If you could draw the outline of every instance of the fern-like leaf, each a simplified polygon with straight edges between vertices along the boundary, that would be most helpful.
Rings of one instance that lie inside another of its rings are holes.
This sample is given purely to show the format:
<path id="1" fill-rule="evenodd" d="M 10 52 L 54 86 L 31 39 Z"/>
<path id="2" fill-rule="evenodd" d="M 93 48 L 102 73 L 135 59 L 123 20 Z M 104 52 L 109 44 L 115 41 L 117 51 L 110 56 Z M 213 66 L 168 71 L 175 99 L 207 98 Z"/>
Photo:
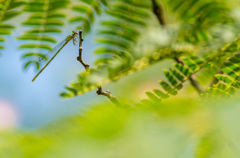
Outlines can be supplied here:
<path id="1" fill-rule="evenodd" d="M 78 15 L 71 18 L 70 21 L 72 23 L 77 23 L 77 29 L 84 30 L 84 34 L 87 34 L 91 29 L 91 27 L 93 23 L 95 20 L 95 16 L 96 14 L 99 15 L 102 13 L 102 5 L 107 5 L 107 1 L 105 0 L 79 0 L 79 4 L 75 4 L 72 8 L 72 10 L 76 12 Z"/>
<path id="2" fill-rule="evenodd" d="M 19 41 L 20 40 L 28 41 L 28 43 L 24 44 L 19 47 L 20 49 L 24 49 L 25 52 L 22 57 L 23 58 L 25 62 L 24 64 L 24 68 L 28 68 L 31 65 L 35 66 L 36 69 L 40 69 L 38 68 L 41 67 L 41 63 L 39 59 L 39 58 L 47 60 L 47 54 L 41 53 L 52 49 L 52 44 L 56 44 L 57 40 L 51 35 L 54 33 L 59 33 L 61 32 L 60 27 L 64 25 L 63 18 L 67 17 L 66 16 L 66 15 L 60 12 L 62 8 L 64 8 L 68 5 L 69 1 L 70 0 L 42 0 L 44 1 L 36 0 L 31 0 L 26 6 L 24 10 L 25 11 L 30 13 L 31 14 L 29 18 L 24 22 L 23 21 L 23 25 L 30 27 L 30 29 L 26 30 L 24 34 L 18 37 Z"/>
<path id="3" fill-rule="evenodd" d="M 8 35 L 12 33 L 12 29 L 16 28 L 14 27 L 16 26 L 7 24 L 7 21 L 17 16 L 22 11 L 19 9 L 23 4 L 24 6 L 25 2 L 21 0 L 2 0 L 4 1 L 0 1 L 0 36 L 1 34 L 0 43 L 0 51 L 4 49 L 4 47 L 1 43 L 5 41 L 4 35 Z"/>
<path id="4" fill-rule="evenodd" d="M 229 5 L 226 1 L 218 0 L 208 0 L 204 1 L 194 0 L 164 0 L 165 3 L 168 8 L 179 17 L 177 18 L 180 19 L 183 23 L 179 36 L 181 40 L 187 41 L 193 43 L 208 41 L 211 36 L 208 29 L 218 24 L 223 24 L 228 23 L 234 21 L 231 17 L 231 11 Z"/>
<path id="5" fill-rule="evenodd" d="M 121 63 L 115 67 L 114 66 L 114 65 L 111 66 L 111 70 L 109 71 L 110 68 L 108 66 L 104 66 L 93 69 L 93 67 L 87 74 L 86 72 L 82 72 L 78 77 L 77 81 L 71 83 L 68 87 L 75 89 L 74 92 L 71 90 L 67 89 L 68 91 L 61 94 L 62 97 L 73 97 L 90 91 L 95 89 L 100 85 L 104 85 L 112 81 L 115 81 L 122 77 L 133 73 L 163 60 L 166 59 L 180 56 L 187 53 L 183 51 L 172 50 L 168 48 L 166 48 L 159 51 L 157 51 L 148 56 L 139 59 L 134 61 L 131 65 L 126 67 L 122 67 Z M 116 62 L 118 63 L 119 59 L 114 60 L 114 59 L 109 60 L 114 64 Z"/>
<path id="6" fill-rule="evenodd" d="M 236 93 L 236 89 L 240 89 L 240 55 L 239 53 L 235 53 L 231 58 L 227 60 L 221 70 L 222 70 L 223 74 L 216 74 L 215 76 L 218 80 L 219 81 L 210 88 L 208 93 L 207 93 L 203 95 L 210 96 L 230 96 L 235 94 Z"/>
<path id="7" fill-rule="evenodd" d="M 206 59 L 199 57 L 190 55 L 189 57 L 186 57 L 182 59 L 183 63 L 174 64 L 174 68 L 170 68 L 170 70 L 163 70 L 164 74 L 168 81 L 168 82 L 160 80 L 159 83 L 163 90 L 155 89 L 152 94 L 160 100 L 169 98 L 172 94 L 174 96 L 178 94 L 178 90 L 179 91 L 183 88 L 183 84 L 189 79 L 189 77 L 197 73 L 204 68 L 205 68 L 205 66 L 214 60 L 219 54 L 216 54 L 210 57 L 206 57 Z M 153 98 L 154 97 L 149 97 L 149 92 L 146 92 L 147 95 L 152 102 L 157 99 L 152 100 Z M 142 102 L 145 103 L 147 99 L 146 99 Z"/>
<path id="8" fill-rule="evenodd" d="M 125 63 L 131 64 L 130 60 L 134 56 L 133 51 L 133 47 L 136 43 L 138 37 L 140 33 L 141 28 L 147 25 L 146 20 L 149 16 L 150 1 L 141 1 L 141 3 L 137 0 L 118 0 L 120 1 L 115 1 L 109 4 L 109 9 L 105 11 L 107 15 L 107 19 L 102 21 L 101 24 L 102 28 L 98 31 L 99 36 L 96 40 L 101 46 L 95 50 L 96 54 L 100 55 L 100 59 L 95 62 L 97 65 L 104 65 L 108 64 L 111 65 L 109 59 L 112 59 L 116 57 L 120 58 L 120 60 L 124 60 L 129 61 Z M 123 61 L 122 65 L 124 65 Z"/>

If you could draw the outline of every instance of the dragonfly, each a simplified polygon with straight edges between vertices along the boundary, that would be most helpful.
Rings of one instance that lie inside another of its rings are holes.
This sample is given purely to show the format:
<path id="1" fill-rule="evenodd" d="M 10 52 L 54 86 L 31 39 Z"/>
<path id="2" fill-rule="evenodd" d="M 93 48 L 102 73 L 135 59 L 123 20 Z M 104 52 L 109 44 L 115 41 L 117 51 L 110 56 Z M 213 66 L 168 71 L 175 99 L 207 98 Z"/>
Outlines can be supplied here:
<path id="1" fill-rule="evenodd" d="M 50 54 L 54 54 L 48 61 L 45 65 L 35 76 L 32 80 L 32 82 L 35 81 L 35 80 L 42 72 L 50 63 L 58 54 L 63 48 L 66 45 L 72 40 L 73 40 L 73 44 L 75 45 L 77 41 L 77 37 L 78 33 L 76 31 L 72 31 L 72 34 L 68 36 L 61 42 L 55 47 L 47 53 Z M 40 59 L 40 63 L 41 61 L 43 59 Z"/>

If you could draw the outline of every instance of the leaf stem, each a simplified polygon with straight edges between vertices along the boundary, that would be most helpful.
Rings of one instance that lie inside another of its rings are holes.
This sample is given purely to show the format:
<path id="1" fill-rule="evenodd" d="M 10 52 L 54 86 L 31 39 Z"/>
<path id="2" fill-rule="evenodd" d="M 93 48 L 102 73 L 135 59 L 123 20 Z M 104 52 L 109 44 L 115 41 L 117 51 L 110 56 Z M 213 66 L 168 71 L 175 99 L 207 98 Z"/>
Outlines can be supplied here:
<path id="1" fill-rule="evenodd" d="M 159 22 L 162 26 L 166 26 L 166 23 L 163 15 L 163 11 L 162 6 L 157 3 L 156 0 L 152 0 L 152 10 L 156 16 Z"/>
<path id="2" fill-rule="evenodd" d="M 189 80 L 191 84 L 199 94 L 203 93 L 202 89 L 200 87 L 199 83 L 198 83 L 193 75 L 190 75 Z M 174 60 L 178 63 L 183 64 L 181 65 L 185 65 L 181 59 L 177 57 L 175 57 Z"/>
<path id="3" fill-rule="evenodd" d="M 82 58 L 82 49 L 83 51 L 82 45 L 83 39 L 82 34 L 82 30 L 80 30 L 79 33 L 79 57 L 78 55 L 77 59 L 84 67 L 87 72 L 89 71 L 90 66 L 89 64 L 84 62 Z M 101 86 L 98 86 L 98 90 L 95 92 L 99 95 L 102 95 L 108 97 L 112 103 L 116 104 L 117 105 L 121 105 L 120 103 L 115 96 L 112 96 L 110 91 L 109 90 L 105 91 L 103 91 Z"/>
<path id="4" fill-rule="evenodd" d="M 162 6 L 157 3 L 156 0 L 152 0 L 152 8 L 153 12 L 156 16 L 159 22 L 162 26 L 166 26 L 166 22 L 164 18 L 163 11 L 163 10 Z M 200 87 L 199 83 L 196 81 L 195 77 L 191 75 L 189 78 L 189 80 L 191 84 L 196 90 L 200 95 L 203 92 Z M 182 63 L 180 64 L 185 65 L 180 58 L 176 57 L 174 57 L 174 60 L 178 63 Z"/>
<path id="5" fill-rule="evenodd" d="M 112 96 L 110 91 L 109 90 L 105 91 L 103 91 L 101 86 L 99 86 L 97 91 L 95 92 L 99 95 L 102 95 L 108 97 L 111 101 L 113 103 L 117 105 L 121 105 L 117 98 L 114 96 Z"/>
<path id="6" fill-rule="evenodd" d="M 84 62 L 82 58 L 82 49 L 83 51 L 82 45 L 83 39 L 82 34 L 82 30 L 80 30 L 79 33 L 79 57 L 78 55 L 77 59 L 84 67 L 87 72 L 89 69 L 90 64 L 89 66 L 89 64 Z"/>

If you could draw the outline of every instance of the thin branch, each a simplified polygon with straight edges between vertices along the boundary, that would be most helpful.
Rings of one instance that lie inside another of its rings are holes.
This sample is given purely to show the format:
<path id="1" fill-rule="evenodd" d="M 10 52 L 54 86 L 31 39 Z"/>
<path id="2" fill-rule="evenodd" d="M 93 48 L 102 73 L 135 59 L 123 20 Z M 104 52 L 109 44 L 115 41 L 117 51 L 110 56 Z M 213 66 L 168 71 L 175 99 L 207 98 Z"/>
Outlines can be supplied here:
<path id="1" fill-rule="evenodd" d="M 101 86 L 99 86 L 97 91 L 95 92 L 99 95 L 102 95 L 108 97 L 111 101 L 112 102 L 117 105 L 122 105 L 120 103 L 115 96 L 112 96 L 110 91 L 109 90 L 105 91 L 103 91 Z"/>
<path id="2" fill-rule="evenodd" d="M 89 69 L 90 64 L 89 66 L 89 64 L 84 62 L 82 58 L 82 49 L 83 51 L 82 45 L 83 39 L 82 34 L 82 30 L 80 30 L 79 33 L 79 57 L 78 55 L 77 59 L 84 67 L 87 72 Z"/>
<path id="3" fill-rule="evenodd" d="M 200 95 L 202 92 L 203 92 L 201 88 L 200 87 L 199 83 L 198 83 L 193 75 L 192 74 L 189 78 L 189 80 L 191 84 L 196 90 Z M 181 65 L 185 65 L 181 59 L 176 57 L 173 59 L 178 63 L 183 64 Z"/>
<path id="4" fill-rule="evenodd" d="M 86 71 L 89 71 L 90 66 L 89 64 L 84 62 L 82 58 L 82 49 L 83 51 L 82 45 L 83 39 L 82 34 L 82 30 L 80 30 L 79 33 L 79 57 L 78 55 L 77 59 L 84 67 Z M 120 103 L 115 96 L 112 96 L 110 91 L 109 90 L 105 91 L 103 91 L 101 86 L 99 86 L 97 91 L 95 92 L 99 95 L 107 96 L 110 100 L 113 103 L 117 105 L 121 105 Z"/>
<path id="5" fill-rule="evenodd" d="M 159 22 L 162 26 L 166 26 L 166 24 L 163 13 L 163 9 L 162 6 L 157 3 L 156 0 L 152 0 L 152 7 L 153 11 L 157 18 Z M 203 92 L 200 87 L 199 83 L 196 81 L 195 77 L 191 75 L 189 78 L 189 80 L 191 84 L 196 90 L 200 95 Z M 180 64 L 185 65 L 180 58 L 176 57 L 173 59 L 178 63 L 182 63 Z"/>
<path id="6" fill-rule="evenodd" d="M 159 22 L 162 26 L 166 26 L 166 24 L 163 14 L 163 10 L 161 5 L 157 5 L 159 4 L 155 1 L 157 0 L 152 0 L 152 9 L 157 18 Z"/>

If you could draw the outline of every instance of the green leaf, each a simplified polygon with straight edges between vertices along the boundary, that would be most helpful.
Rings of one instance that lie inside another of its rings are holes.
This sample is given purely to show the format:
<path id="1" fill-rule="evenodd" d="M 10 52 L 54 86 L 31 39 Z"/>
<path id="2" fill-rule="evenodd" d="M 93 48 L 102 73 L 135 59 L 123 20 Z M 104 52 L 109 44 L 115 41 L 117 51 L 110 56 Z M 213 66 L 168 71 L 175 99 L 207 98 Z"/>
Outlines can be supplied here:
<path id="1" fill-rule="evenodd" d="M 111 38 L 113 37 L 109 38 L 111 37 L 100 37 L 102 38 L 98 38 L 95 40 L 99 43 L 106 44 L 114 46 L 117 46 L 123 49 L 127 49 L 129 47 L 129 43 L 125 41 L 121 41 L 116 38 Z"/>
<path id="2" fill-rule="evenodd" d="M 62 20 L 54 19 L 48 19 L 47 23 L 45 24 L 48 26 L 64 26 L 64 22 Z"/>
<path id="3" fill-rule="evenodd" d="M 42 21 L 36 20 L 29 20 L 31 21 L 27 21 L 22 23 L 23 25 L 32 26 L 40 26 L 44 23 Z"/>
<path id="4" fill-rule="evenodd" d="M 219 80 L 223 81 L 225 83 L 230 84 L 234 81 L 233 80 L 226 76 L 222 74 L 218 74 L 214 76 Z"/>
<path id="5" fill-rule="evenodd" d="M 148 105 L 150 105 L 154 103 L 147 99 L 143 99 L 142 98 L 141 103 Z"/>
<path id="6" fill-rule="evenodd" d="M 85 20 L 82 16 L 77 16 L 72 18 L 68 21 L 73 23 L 76 22 L 81 22 Z"/>
<path id="7" fill-rule="evenodd" d="M 23 49 L 36 48 L 49 50 L 53 50 L 52 49 L 49 45 L 43 44 L 26 44 L 22 45 L 18 48 Z"/>
<path id="8" fill-rule="evenodd" d="M 169 93 L 173 95 L 177 95 L 177 91 L 171 87 L 168 83 L 165 82 L 160 80 L 159 83 L 164 90 Z"/>
<path id="9" fill-rule="evenodd" d="M 178 64 L 173 65 L 183 74 L 188 77 L 188 76 L 192 75 L 191 74 L 190 70 L 181 64 L 180 63 Z"/>
<path id="10" fill-rule="evenodd" d="M 61 13 L 52 13 L 48 15 L 48 18 L 66 18 L 66 15 Z"/>
<path id="11" fill-rule="evenodd" d="M 44 32 L 47 33 L 61 33 L 61 30 L 57 28 L 49 27 L 45 29 Z M 41 28 L 37 27 L 38 28 L 33 28 L 24 32 L 28 33 L 41 33 L 42 32 Z"/>
<path id="12" fill-rule="evenodd" d="M 95 0 L 83 0 L 83 2 L 89 5 L 92 5 Z"/>
<path id="13" fill-rule="evenodd" d="M 0 35 L 7 35 L 11 34 L 11 31 L 8 29 L 0 28 Z"/>
<path id="14" fill-rule="evenodd" d="M 238 81 L 234 81 L 232 84 L 233 87 L 240 89 L 240 82 Z"/>
<path id="15" fill-rule="evenodd" d="M 89 9 L 89 7 L 85 5 L 76 5 L 78 6 L 73 6 L 72 10 L 73 8 L 73 10 L 84 14 L 85 13 L 87 13 Z"/>
<path id="16" fill-rule="evenodd" d="M 19 15 L 19 11 L 12 11 L 10 12 L 6 12 L 4 17 L 3 17 L 2 21 L 6 21 L 18 15 Z"/>
<path id="17" fill-rule="evenodd" d="M 196 63 L 193 63 L 195 62 L 188 58 L 184 58 L 182 59 L 185 65 L 192 70 L 195 71 L 199 68 L 198 67 Z"/>
<path id="18" fill-rule="evenodd" d="M 171 73 L 169 73 L 165 68 L 163 71 L 167 79 L 170 83 L 172 86 L 176 86 L 178 83 L 177 81 Z"/>
<path id="19" fill-rule="evenodd" d="M 14 9 L 21 6 L 25 4 L 25 2 L 23 1 L 14 1 L 11 3 L 10 4 L 8 8 L 8 10 Z"/>
<path id="20" fill-rule="evenodd" d="M 2 24 L 0 24 L 0 29 L 4 28 L 7 29 L 14 29 L 16 27 L 12 25 Z"/>
<path id="21" fill-rule="evenodd" d="M 22 56 L 22 58 L 33 57 L 38 57 L 44 59 L 46 62 L 48 60 L 47 56 L 43 54 L 39 53 L 35 53 L 31 52 L 29 53 L 27 53 Z"/>
<path id="22" fill-rule="evenodd" d="M 23 35 L 18 37 L 17 39 L 24 40 L 36 40 L 45 41 L 46 42 L 57 43 L 57 41 L 53 38 L 50 36 L 45 36 L 47 35 L 41 36 L 43 35 L 29 34 L 25 34 Z"/>
<path id="23" fill-rule="evenodd" d="M 40 69 L 40 65 L 38 61 L 29 61 L 24 65 L 24 69 L 27 69 L 30 65 L 34 65 L 38 71 L 39 67 Z"/>
<path id="24" fill-rule="evenodd" d="M 170 96 L 161 91 L 157 89 L 154 89 L 153 92 L 158 96 L 161 98 L 166 99 Z"/>
<path id="25" fill-rule="evenodd" d="M 175 77 L 180 81 L 182 82 L 184 80 L 184 76 L 179 73 L 179 72 L 172 68 L 170 70 Z"/>
<path id="26" fill-rule="evenodd" d="M 216 87 L 214 88 L 221 90 L 222 91 L 226 90 L 227 86 L 223 83 L 219 83 L 213 87 Z"/>
<path id="27" fill-rule="evenodd" d="M 149 98 L 155 102 L 160 102 L 162 100 L 160 99 L 152 93 L 150 92 L 146 92 L 146 94 Z"/>
<path id="28" fill-rule="evenodd" d="M 64 87 L 71 92 L 76 96 L 77 94 L 77 90 L 75 88 L 71 87 L 67 86 L 69 87 Z"/>
<path id="29" fill-rule="evenodd" d="M 64 98 L 72 98 L 74 96 L 72 94 L 68 93 L 61 93 L 60 96 Z"/>
<path id="30" fill-rule="evenodd" d="M 229 76 L 233 78 L 235 78 L 239 76 L 238 73 L 237 73 L 232 69 L 228 67 L 224 67 L 223 69 L 222 67 L 222 71 L 228 75 Z"/>
<path id="31" fill-rule="evenodd" d="M 0 37 L 0 42 L 4 42 L 6 40 L 2 37 Z"/>

